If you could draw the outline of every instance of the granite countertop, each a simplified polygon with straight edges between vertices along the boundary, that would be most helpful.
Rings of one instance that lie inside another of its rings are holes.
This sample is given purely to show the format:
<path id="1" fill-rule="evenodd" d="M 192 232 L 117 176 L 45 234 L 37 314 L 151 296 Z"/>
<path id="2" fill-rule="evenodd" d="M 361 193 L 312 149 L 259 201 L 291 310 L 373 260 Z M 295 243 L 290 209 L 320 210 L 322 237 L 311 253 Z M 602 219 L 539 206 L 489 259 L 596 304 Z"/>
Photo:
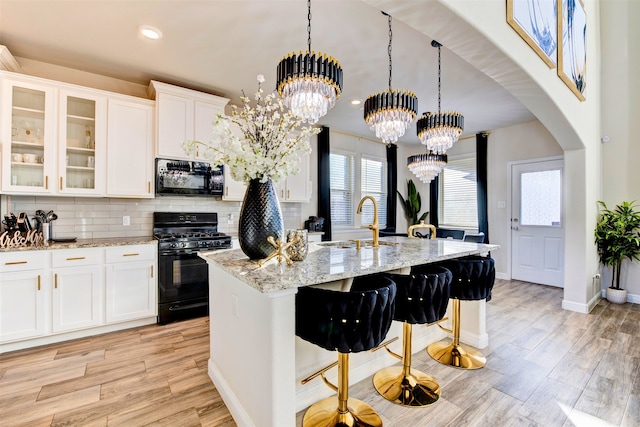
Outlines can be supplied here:
<path id="1" fill-rule="evenodd" d="M 61 243 L 51 243 L 47 246 L 41 245 L 36 246 L 32 245 L 20 247 L 0 248 L 0 253 L 7 252 L 43 250 L 69 249 L 116 246 L 143 244 L 157 244 L 157 240 L 151 236 L 145 236 L 143 237 L 126 237 L 106 238 L 84 239 L 79 239 L 75 242 Z"/>
<path id="2" fill-rule="evenodd" d="M 238 279 L 261 292 L 266 293 L 346 279 L 359 276 L 398 269 L 463 256 L 483 253 L 498 249 L 499 245 L 479 244 L 448 239 L 411 239 L 405 237 L 395 236 L 380 238 L 380 247 L 374 248 L 364 239 L 359 251 L 351 241 L 335 242 L 309 243 L 309 251 L 305 260 L 295 262 L 290 266 L 283 262 L 279 264 L 273 259 L 261 267 L 252 261 L 239 249 L 223 251 L 213 251 L 199 252 L 199 256 L 211 264 L 218 266 Z"/>

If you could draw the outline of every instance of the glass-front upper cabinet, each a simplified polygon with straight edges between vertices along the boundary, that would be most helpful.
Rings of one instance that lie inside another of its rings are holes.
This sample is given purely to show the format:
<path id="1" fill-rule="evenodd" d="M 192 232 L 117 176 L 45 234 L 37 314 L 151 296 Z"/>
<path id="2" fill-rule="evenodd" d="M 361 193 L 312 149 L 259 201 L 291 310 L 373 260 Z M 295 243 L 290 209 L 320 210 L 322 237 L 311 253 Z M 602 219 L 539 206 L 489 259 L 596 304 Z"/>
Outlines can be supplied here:
<path id="1" fill-rule="evenodd" d="M 55 89 L 34 84 L 4 80 L 2 86 L 2 131 L 1 140 L 3 149 L 2 188 L 6 191 L 37 193 L 50 193 L 53 189 L 51 182 L 55 168 L 55 162 L 53 162 L 55 138 L 55 99 Z"/>
<path id="2" fill-rule="evenodd" d="M 105 183 L 106 123 L 106 98 L 88 93 L 79 93 L 60 90 L 60 128 L 58 146 L 58 191 L 73 194 L 102 195 L 105 190 Z"/>

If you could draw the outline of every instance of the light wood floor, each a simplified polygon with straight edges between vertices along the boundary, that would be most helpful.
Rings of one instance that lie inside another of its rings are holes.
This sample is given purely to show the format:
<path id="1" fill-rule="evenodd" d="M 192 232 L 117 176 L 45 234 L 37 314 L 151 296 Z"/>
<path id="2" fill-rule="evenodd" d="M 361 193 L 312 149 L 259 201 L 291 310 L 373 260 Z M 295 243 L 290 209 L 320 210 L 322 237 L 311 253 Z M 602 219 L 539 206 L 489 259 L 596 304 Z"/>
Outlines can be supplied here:
<path id="1" fill-rule="evenodd" d="M 640 426 L 640 304 L 611 305 L 605 299 L 588 315 L 561 310 L 562 290 L 523 282 L 496 280 L 492 302 L 487 304 L 487 323 L 491 345 L 483 350 L 489 362 L 482 370 L 466 371 L 439 365 L 423 351 L 413 357 L 413 366 L 435 377 L 442 386 L 442 397 L 434 405 L 424 408 L 405 408 L 385 401 L 373 390 L 370 378 L 350 387 L 351 396 L 367 401 L 378 410 L 386 426 L 400 427 L 427 426 Z M 202 318 L 163 326 L 155 325 L 23 351 L 0 355 L 0 427 L 26 426 L 235 426 L 234 422 L 207 375 L 208 343 L 208 318 Z"/>

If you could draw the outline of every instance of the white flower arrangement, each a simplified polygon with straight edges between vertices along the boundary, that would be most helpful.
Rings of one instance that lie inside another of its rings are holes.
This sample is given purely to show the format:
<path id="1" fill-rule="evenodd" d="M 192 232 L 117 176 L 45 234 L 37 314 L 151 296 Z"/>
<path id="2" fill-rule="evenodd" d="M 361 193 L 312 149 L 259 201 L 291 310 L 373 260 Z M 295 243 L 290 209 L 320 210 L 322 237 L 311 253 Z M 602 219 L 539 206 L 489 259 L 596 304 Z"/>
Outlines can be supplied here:
<path id="1" fill-rule="evenodd" d="M 311 151 L 307 138 L 311 135 L 319 133 L 321 129 L 310 126 L 301 127 L 302 121 L 287 109 L 282 100 L 273 93 L 263 96 L 261 85 L 265 80 L 263 75 L 257 75 L 258 88 L 254 98 L 256 102 L 255 108 L 250 105 L 250 100 L 245 94 L 241 97 L 242 107 L 232 106 L 232 115 L 217 114 L 213 123 L 212 141 L 208 143 L 197 141 L 187 141 L 182 144 L 184 150 L 188 153 L 194 153 L 199 146 L 204 147 L 203 156 L 214 165 L 222 164 L 229 168 L 233 179 L 247 183 L 253 179 L 259 179 L 262 183 L 270 179 L 274 182 L 299 171 L 299 157 L 301 153 L 307 153 Z M 239 138 L 232 132 L 232 124 L 237 125 L 242 134 Z"/>

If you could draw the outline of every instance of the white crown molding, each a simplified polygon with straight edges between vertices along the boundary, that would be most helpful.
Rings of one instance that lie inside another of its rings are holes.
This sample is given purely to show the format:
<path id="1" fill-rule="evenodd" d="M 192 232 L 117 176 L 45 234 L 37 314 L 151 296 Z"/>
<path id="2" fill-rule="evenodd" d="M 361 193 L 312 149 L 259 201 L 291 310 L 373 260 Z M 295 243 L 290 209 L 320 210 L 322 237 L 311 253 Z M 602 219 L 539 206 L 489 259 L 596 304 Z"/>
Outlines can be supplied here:
<path id="1" fill-rule="evenodd" d="M 0 69 L 7 71 L 14 72 L 20 69 L 20 65 L 9 51 L 7 47 L 0 45 Z"/>

